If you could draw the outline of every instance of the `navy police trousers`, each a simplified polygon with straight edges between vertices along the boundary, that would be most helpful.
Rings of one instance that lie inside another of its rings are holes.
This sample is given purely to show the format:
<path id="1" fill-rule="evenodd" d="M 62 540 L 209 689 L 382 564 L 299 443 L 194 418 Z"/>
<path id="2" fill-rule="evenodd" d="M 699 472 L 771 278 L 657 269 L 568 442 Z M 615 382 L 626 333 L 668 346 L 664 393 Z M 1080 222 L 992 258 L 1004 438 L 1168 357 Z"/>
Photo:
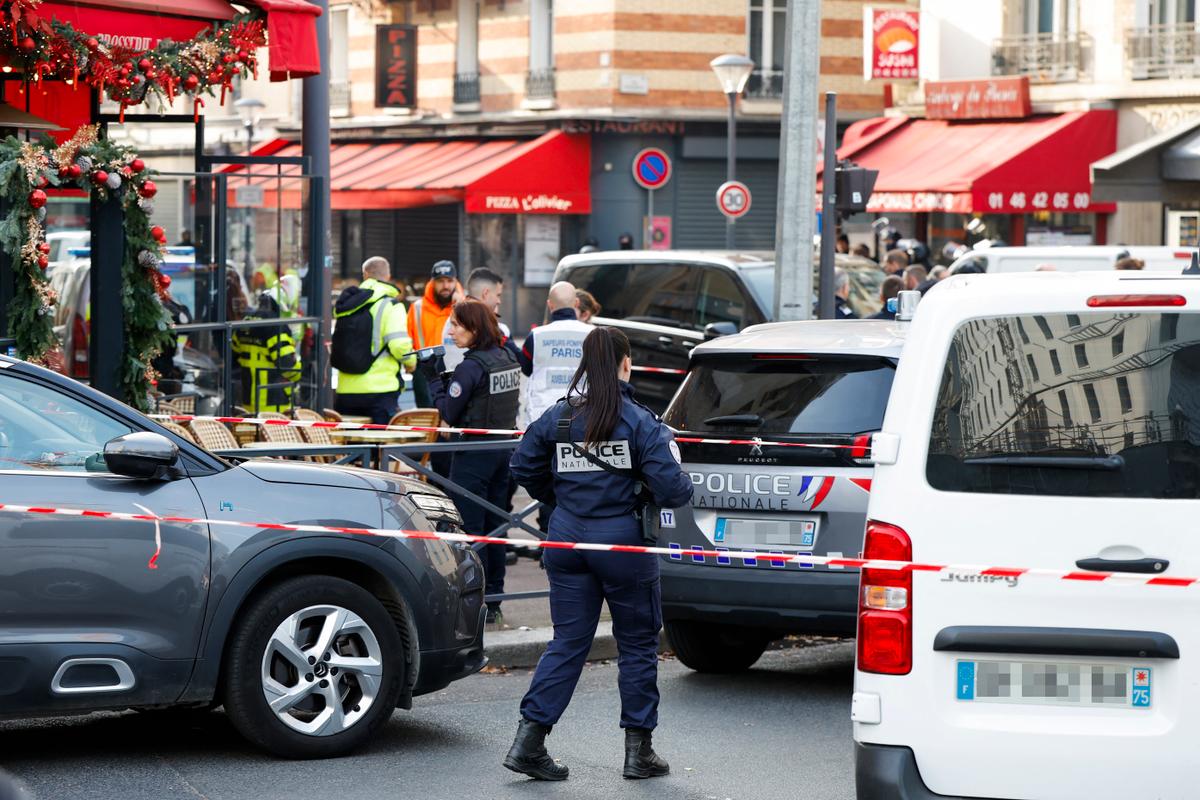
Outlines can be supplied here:
<path id="1" fill-rule="evenodd" d="M 661 624 L 659 567 L 656 555 L 547 549 L 542 556 L 550 584 L 550 600 L 554 637 L 539 662 L 520 709 L 523 718 L 546 725 L 556 724 L 570 701 L 595 635 L 603 600 L 608 602 L 618 649 L 619 687 L 622 709 L 620 727 L 655 729 L 659 699 L 657 684 L 657 648 Z M 609 518 L 581 518 L 558 506 L 551 517 L 548 540 L 633 545 L 642 544 L 640 522 L 632 515 Z"/>

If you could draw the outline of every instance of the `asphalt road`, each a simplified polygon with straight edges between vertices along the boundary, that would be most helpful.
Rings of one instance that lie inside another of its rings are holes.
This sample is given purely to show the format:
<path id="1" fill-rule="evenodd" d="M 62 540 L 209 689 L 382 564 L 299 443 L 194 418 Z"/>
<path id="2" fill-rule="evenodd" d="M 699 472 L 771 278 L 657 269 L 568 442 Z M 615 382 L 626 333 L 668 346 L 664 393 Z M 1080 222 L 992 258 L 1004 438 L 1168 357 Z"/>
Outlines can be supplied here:
<path id="1" fill-rule="evenodd" d="M 275 760 L 250 749 L 236 734 L 223 714 L 110 714 L 81 718 L 0 723 L 0 765 L 24 782 L 36 800 L 262 800 L 312 798 L 327 800 L 379 800 L 397 798 L 496 800 L 538 798 L 770 799 L 840 800 L 853 797 L 853 767 L 849 713 L 853 658 L 852 642 L 769 652 L 750 673 L 735 677 L 698 676 L 670 658 L 660 663 L 661 721 L 654 743 L 673 768 L 669 777 L 645 781 L 624 781 L 620 775 L 623 753 L 615 664 L 603 662 L 587 666 L 571 707 L 548 741 L 551 753 L 572 768 L 566 784 L 537 784 L 499 766 L 515 732 L 518 702 L 528 685 L 529 671 L 477 675 L 417 701 L 413 711 L 397 713 L 372 747 L 352 757 L 320 763 Z"/>

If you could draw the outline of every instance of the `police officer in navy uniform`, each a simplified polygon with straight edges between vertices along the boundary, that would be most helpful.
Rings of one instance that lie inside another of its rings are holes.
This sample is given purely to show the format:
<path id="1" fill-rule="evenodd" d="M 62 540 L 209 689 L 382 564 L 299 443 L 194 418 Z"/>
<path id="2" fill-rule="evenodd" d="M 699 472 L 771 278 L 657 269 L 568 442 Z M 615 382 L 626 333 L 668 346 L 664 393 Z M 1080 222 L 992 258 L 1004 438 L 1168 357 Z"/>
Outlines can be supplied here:
<path id="1" fill-rule="evenodd" d="M 418 361 L 418 369 L 426 370 L 434 405 L 448 426 L 514 430 L 519 405 L 520 367 L 513 352 L 504 346 L 497 319 L 489 308 L 477 300 L 467 299 L 456 304 L 450 319 L 450 334 L 458 347 L 466 351 L 462 360 L 447 380 L 440 373 L 439 359 L 429 358 Z M 506 449 L 460 454 L 453 459 L 449 479 L 500 508 L 507 507 L 510 478 Z M 503 593 L 506 566 L 504 545 L 477 545 L 484 566 L 487 595 Z M 505 520 L 466 499 L 456 499 L 465 532 L 476 535 L 487 535 Z M 488 604 L 487 622 L 502 624 L 499 602 Z M 471 436 L 475 440 L 506 437 Z"/>
<path id="2" fill-rule="evenodd" d="M 629 340 L 617 329 L 601 326 L 584 339 L 582 360 L 565 397 L 530 425 L 511 461 L 513 477 L 536 499 L 557 504 L 549 524 L 548 541 L 634 545 L 644 543 L 641 515 L 647 502 L 670 509 L 688 504 L 694 487 L 680 465 L 679 450 L 669 429 L 634 398 L 628 381 L 632 370 Z M 608 602 L 618 647 L 619 685 L 626 752 L 623 774 L 626 778 L 646 778 L 668 774 L 669 765 L 652 750 L 651 733 L 658 723 L 657 647 L 661 621 L 658 556 L 643 554 L 547 548 L 542 559 L 549 578 L 554 637 L 540 661 L 520 707 L 521 718 L 514 743 L 503 764 L 508 768 L 541 780 L 564 780 L 569 769 L 551 760 L 543 741 L 567 706 L 579 678 L 598 623 L 602 602 Z"/>

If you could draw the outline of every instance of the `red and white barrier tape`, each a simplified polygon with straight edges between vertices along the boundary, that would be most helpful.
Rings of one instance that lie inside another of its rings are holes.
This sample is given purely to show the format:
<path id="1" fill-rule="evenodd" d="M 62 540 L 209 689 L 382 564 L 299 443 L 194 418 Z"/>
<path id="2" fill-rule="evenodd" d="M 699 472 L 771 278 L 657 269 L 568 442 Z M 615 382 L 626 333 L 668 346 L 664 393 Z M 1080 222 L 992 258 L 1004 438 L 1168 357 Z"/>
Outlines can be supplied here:
<path id="1" fill-rule="evenodd" d="M 233 417 L 190 415 L 149 414 L 150 419 L 178 422 L 213 421 L 228 424 L 252 424 L 267 427 L 301 427 L 340 430 L 386 431 L 504 436 L 521 436 L 525 431 L 514 429 L 497 429 L 376 424 L 249 417 Z M 677 436 L 675 441 L 680 443 L 804 448 L 826 450 L 853 450 L 852 457 L 865 458 L 869 455 L 869 446 L 865 444 L 828 444 L 772 441 L 755 438 L 747 439 L 732 439 Z"/>
<path id="2" fill-rule="evenodd" d="M 622 553 L 763 561 L 779 564 L 823 565 L 833 568 L 853 568 L 897 572 L 922 572 L 968 574 L 999 578 L 1037 577 L 1081 582 L 1179 587 L 1187 587 L 1200 583 L 1200 578 L 1186 577 L 1149 576 L 1125 573 L 1067 571 L 1063 570 L 954 564 L 933 564 L 888 560 L 864 559 L 738 550 L 682 549 L 640 545 L 623 545 L 503 538 L 441 532 L 226 520 L 50 507 L 40 507 L 1 503 L 0 512 L 156 523 L 156 535 L 160 523 L 189 524 L 245 528 L 269 531 L 304 533 L 323 533 L 512 546 L 537 547 L 549 550 L 579 550 Z M 157 549 L 147 566 L 154 570 L 160 554 Z"/>
<path id="3" fill-rule="evenodd" d="M 687 375 L 687 370 L 674 368 L 666 368 L 634 365 L 631 369 L 635 372 L 656 373 L 660 374 L 683 375 Z"/>

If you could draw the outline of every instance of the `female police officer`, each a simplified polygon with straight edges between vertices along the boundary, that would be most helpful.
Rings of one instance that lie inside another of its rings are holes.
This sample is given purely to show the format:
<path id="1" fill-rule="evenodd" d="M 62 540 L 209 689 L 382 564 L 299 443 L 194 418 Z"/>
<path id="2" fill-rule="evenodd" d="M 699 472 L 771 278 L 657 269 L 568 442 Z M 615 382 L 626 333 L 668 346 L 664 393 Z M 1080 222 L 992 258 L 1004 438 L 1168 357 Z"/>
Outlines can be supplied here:
<path id="1" fill-rule="evenodd" d="M 626 545 L 643 543 L 639 514 L 647 501 L 663 507 L 679 507 L 691 501 L 693 484 L 680 467 L 678 449 L 669 430 L 649 410 L 635 401 L 628 381 L 632 370 L 627 336 L 612 327 L 595 328 L 584 340 L 582 359 L 565 398 L 529 427 L 511 461 L 512 475 L 535 499 L 557 503 L 548 530 L 548 540 Z M 549 579 L 554 637 L 541 659 L 520 708 L 522 717 L 514 743 L 504 762 L 505 767 L 543 780 L 565 780 L 569 769 L 551 760 L 543 741 L 569 703 L 597 627 L 602 601 L 607 601 L 619 650 L 619 685 L 626 752 L 623 775 L 627 778 L 644 778 L 668 774 L 669 766 L 652 750 L 651 733 L 657 723 L 657 644 L 661 621 L 658 560 L 654 555 L 548 548 L 542 557 Z"/>
<path id="2" fill-rule="evenodd" d="M 503 346 L 503 338 L 494 313 L 479 301 L 468 299 L 456 304 L 450 319 L 450 333 L 457 346 L 467 351 L 447 382 L 435 379 L 438 369 L 433 358 L 420 361 L 419 368 L 426 369 L 433 402 L 446 423 L 453 426 L 500 429 L 515 429 L 519 401 L 520 367 L 511 350 Z M 455 483 L 501 508 L 508 505 L 509 473 L 506 449 L 460 454 L 453 459 L 449 477 Z M 484 545 L 479 548 L 484 567 L 487 595 L 503 593 L 506 566 L 504 545 Z M 457 500 L 466 533 L 486 535 L 502 523 L 503 519 L 468 500 Z M 487 622 L 500 622 L 499 602 L 488 606 Z"/>

